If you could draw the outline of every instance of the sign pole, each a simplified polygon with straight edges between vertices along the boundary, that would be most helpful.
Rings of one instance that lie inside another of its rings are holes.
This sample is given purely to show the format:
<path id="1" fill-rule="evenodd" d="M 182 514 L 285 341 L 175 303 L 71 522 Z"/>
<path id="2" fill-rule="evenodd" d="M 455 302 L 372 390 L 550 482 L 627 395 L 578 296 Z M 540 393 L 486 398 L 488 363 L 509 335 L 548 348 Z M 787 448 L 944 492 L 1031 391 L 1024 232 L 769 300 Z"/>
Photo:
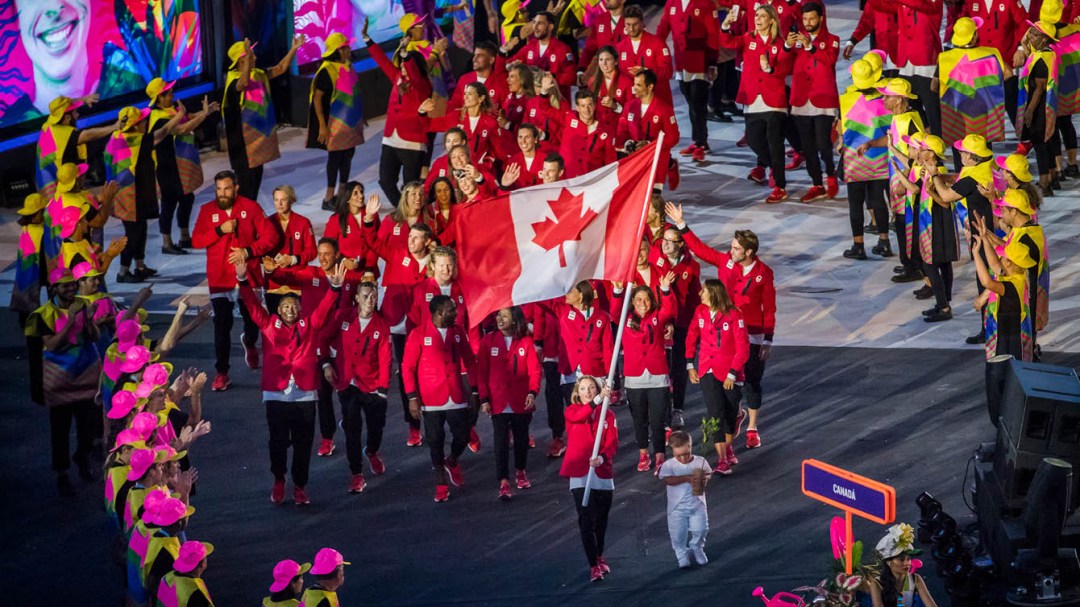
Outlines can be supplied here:
<path id="1" fill-rule="evenodd" d="M 846 574 L 850 576 L 853 572 L 853 516 L 851 511 L 846 511 L 845 516 L 846 521 L 845 532 L 845 552 Z"/>

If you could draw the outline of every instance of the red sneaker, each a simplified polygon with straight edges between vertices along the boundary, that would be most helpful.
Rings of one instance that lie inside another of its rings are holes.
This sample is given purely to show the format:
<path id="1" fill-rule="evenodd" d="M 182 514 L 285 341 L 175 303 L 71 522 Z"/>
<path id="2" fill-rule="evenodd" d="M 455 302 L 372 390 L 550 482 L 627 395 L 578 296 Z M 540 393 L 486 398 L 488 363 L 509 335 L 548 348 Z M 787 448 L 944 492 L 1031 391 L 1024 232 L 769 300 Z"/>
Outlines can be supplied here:
<path id="1" fill-rule="evenodd" d="M 679 164 L 673 159 L 669 167 L 667 179 L 669 188 L 671 191 L 677 190 L 681 180 L 679 169 Z"/>
<path id="2" fill-rule="evenodd" d="M 838 181 L 837 177 L 831 176 L 826 178 L 826 191 L 827 197 L 831 199 L 835 199 L 838 193 L 839 188 Z"/>
<path id="3" fill-rule="evenodd" d="M 368 459 L 372 473 L 377 476 L 381 475 L 385 473 L 385 464 L 378 453 L 371 453 L 364 451 Z"/>
<path id="4" fill-rule="evenodd" d="M 769 173 L 768 182 L 768 184 L 767 184 L 769 188 L 774 188 L 778 187 L 776 186 L 775 177 L 771 170 Z"/>
<path id="5" fill-rule="evenodd" d="M 726 459 L 729 465 L 731 466 L 738 465 L 739 461 L 733 449 L 733 447 L 730 443 L 726 448 Z"/>
<path id="6" fill-rule="evenodd" d="M 785 166 L 785 170 L 797 170 L 805 165 L 805 157 L 800 153 L 796 153 L 791 156 L 790 162 Z"/>
<path id="7" fill-rule="evenodd" d="M 536 443 L 534 438 L 530 433 L 529 438 L 529 440 L 528 445 L 530 449 L 532 449 L 536 448 Z"/>
<path id="8" fill-rule="evenodd" d="M 698 147 L 692 154 L 692 159 L 697 162 L 704 162 L 706 159 L 706 149 Z"/>
<path id="9" fill-rule="evenodd" d="M 745 135 L 744 135 L 737 141 L 736 146 L 739 147 L 747 147 L 748 145 L 747 139 Z"/>
<path id="10" fill-rule="evenodd" d="M 258 369 L 260 366 L 260 357 L 258 349 L 254 346 L 247 346 L 245 343 L 244 347 L 245 351 L 245 362 L 250 369 Z M 242 333 L 241 339 L 245 338 Z"/>
<path id="11" fill-rule="evenodd" d="M 531 488 L 531 483 L 528 478 L 525 470 L 516 470 L 516 485 L 519 490 L 522 490 Z"/>
<path id="12" fill-rule="evenodd" d="M 498 499 L 504 501 L 508 501 L 512 498 L 512 494 L 510 485 L 508 480 L 502 480 L 500 484 L 498 495 Z"/>
<path id="13" fill-rule="evenodd" d="M 362 473 L 352 475 L 348 491 L 350 493 L 361 493 L 366 487 L 366 481 Z"/>
<path id="14" fill-rule="evenodd" d="M 547 454 L 549 458 L 555 458 L 562 457 L 566 450 L 565 444 L 561 438 L 553 438 L 549 447 L 548 454 Z"/>
<path id="15" fill-rule="evenodd" d="M 696 144 L 692 143 L 692 144 L 680 151 L 679 154 L 682 156 L 693 156 L 700 148 Z"/>
<path id="16" fill-rule="evenodd" d="M 294 489 L 294 501 L 296 505 L 309 505 L 311 501 L 303 487 L 296 486 Z"/>
<path id="17" fill-rule="evenodd" d="M 609 564 L 603 556 L 598 556 L 597 561 L 597 565 L 601 570 L 604 575 L 610 574 L 611 569 Z"/>
<path id="18" fill-rule="evenodd" d="M 474 426 L 470 431 L 470 437 L 468 445 L 469 450 L 474 453 L 478 453 L 482 445 L 481 440 Z"/>
<path id="19" fill-rule="evenodd" d="M 409 425 L 408 438 L 406 444 L 409 447 L 418 447 L 422 445 L 422 438 L 420 430 Z"/>
<path id="20" fill-rule="evenodd" d="M 726 459 L 720 459 L 715 467 L 713 471 L 715 474 L 728 475 L 732 474 L 732 469 L 730 465 Z"/>
<path id="21" fill-rule="evenodd" d="M 785 152 L 785 156 L 789 158 L 795 157 L 797 154 L 796 150 L 793 148 L 787 148 Z"/>
<path id="22" fill-rule="evenodd" d="M 747 408 L 740 408 L 737 415 L 735 431 L 732 437 L 737 438 L 741 434 L 742 430 L 742 426 L 747 416 Z"/>
<path id="23" fill-rule="evenodd" d="M 321 457 L 327 457 L 333 454 L 335 450 L 335 445 L 333 440 L 327 439 L 322 439 L 318 450 L 317 455 Z"/>
<path id="24" fill-rule="evenodd" d="M 436 502 L 445 502 L 449 499 L 450 495 L 449 487 L 446 485 L 437 485 L 434 500 Z"/>
<path id="25" fill-rule="evenodd" d="M 223 373 L 218 373 L 212 383 L 211 389 L 214 391 L 225 391 L 230 387 L 231 381 L 228 375 Z"/>
<path id="26" fill-rule="evenodd" d="M 284 479 L 275 479 L 271 495 L 271 502 L 275 504 L 280 504 L 284 502 L 286 483 Z"/>
<path id="27" fill-rule="evenodd" d="M 667 447 L 669 443 L 669 438 L 673 431 L 672 428 L 668 427 L 665 430 L 665 447 Z"/>
<path id="28" fill-rule="evenodd" d="M 787 200 L 788 196 L 786 190 L 778 187 L 774 187 L 771 194 L 765 199 L 765 203 L 770 204 L 774 204 L 782 202 Z"/>
<path id="29" fill-rule="evenodd" d="M 800 198 L 800 202 L 805 203 L 810 203 L 829 198 L 827 191 L 824 187 L 815 185 L 810 188 L 805 195 Z"/>
<path id="30" fill-rule="evenodd" d="M 598 566 L 590 567 L 590 582 L 595 582 L 603 580 L 604 576 L 602 569 Z"/>
<path id="31" fill-rule="evenodd" d="M 665 458 L 664 453 L 656 453 L 654 457 L 654 469 L 655 467 L 654 475 L 659 476 L 661 466 L 664 464 Z"/>
<path id="32" fill-rule="evenodd" d="M 746 178 L 759 184 L 764 184 L 766 180 L 766 172 L 765 168 L 760 166 L 755 166 L 750 172 Z"/>
<path id="33" fill-rule="evenodd" d="M 448 462 L 443 465 L 449 477 L 450 481 L 454 486 L 459 487 L 463 486 L 463 476 L 460 467 L 457 463 L 452 464 Z"/>
<path id="34" fill-rule="evenodd" d="M 640 472 L 647 472 L 650 468 L 650 463 L 649 458 L 647 453 L 641 453 L 640 455 L 639 462 L 636 469 Z"/>
<path id="35" fill-rule="evenodd" d="M 761 447 L 761 442 L 759 434 L 756 429 L 747 430 L 746 437 L 746 447 L 749 449 L 753 449 Z"/>

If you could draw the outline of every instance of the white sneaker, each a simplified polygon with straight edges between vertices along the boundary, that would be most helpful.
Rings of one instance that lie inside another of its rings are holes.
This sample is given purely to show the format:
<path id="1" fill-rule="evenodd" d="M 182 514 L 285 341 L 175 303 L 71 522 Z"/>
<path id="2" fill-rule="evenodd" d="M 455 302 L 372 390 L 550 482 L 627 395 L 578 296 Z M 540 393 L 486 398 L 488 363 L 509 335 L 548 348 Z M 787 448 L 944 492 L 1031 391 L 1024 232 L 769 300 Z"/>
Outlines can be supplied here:
<path id="1" fill-rule="evenodd" d="M 678 559 L 678 565 L 680 569 L 688 569 L 692 566 L 688 555 L 682 557 Z"/>
<path id="2" fill-rule="evenodd" d="M 702 547 L 692 548 L 691 553 L 695 562 L 699 565 L 705 565 L 708 563 L 708 559 L 703 548 Z"/>

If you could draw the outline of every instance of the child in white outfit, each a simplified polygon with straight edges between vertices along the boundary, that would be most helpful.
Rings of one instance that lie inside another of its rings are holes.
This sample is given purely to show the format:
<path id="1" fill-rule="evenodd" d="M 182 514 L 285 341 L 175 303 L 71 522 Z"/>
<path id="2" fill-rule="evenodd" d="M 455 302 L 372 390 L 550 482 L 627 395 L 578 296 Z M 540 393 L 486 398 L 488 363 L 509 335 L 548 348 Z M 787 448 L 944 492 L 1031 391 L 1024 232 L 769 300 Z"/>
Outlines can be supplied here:
<path id="1" fill-rule="evenodd" d="M 708 561 L 704 550 L 705 538 L 708 531 L 708 518 L 705 494 L 693 496 L 694 483 L 701 483 L 702 492 L 712 470 L 704 457 L 692 454 L 692 440 L 688 432 L 676 431 L 670 435 L 668 442 L 673 452 L 673 458 L 664 462 L 657 475 L 666 483 L 668 528 L 672 544 L 680 568 L 690 568 L 692 558 L 698 565 L 705 565 Z M 698 481 L 693 478 L 694 469 L 702 469 L 705 473 Z"/>

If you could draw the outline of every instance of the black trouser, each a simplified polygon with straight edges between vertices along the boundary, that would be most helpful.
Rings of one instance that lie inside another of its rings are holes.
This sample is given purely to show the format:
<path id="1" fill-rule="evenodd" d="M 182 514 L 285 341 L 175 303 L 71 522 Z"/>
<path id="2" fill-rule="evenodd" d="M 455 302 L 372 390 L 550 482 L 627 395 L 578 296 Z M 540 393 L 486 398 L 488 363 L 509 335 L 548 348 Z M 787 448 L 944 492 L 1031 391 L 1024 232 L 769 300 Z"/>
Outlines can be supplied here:
<path id="1" fill-rule="evenodd" d="M 683 81 L 679 82 L 680 89 L 687 102 L 691 127 L 692 142 L 700 147 L 708 147 L 708 129 L 707 124 L 709 85 L 708 80 L 698 79 L 699 80 Z"/>
<path id="2" fill-rule="evenodd" d="M 889 212 L 886 199 L 888 187 L 888 180 L 871 180 L 873 181 L 848 182 L 847 186 L 849 206 L 849 219 L 853 237 L 862 237 L 864 233 L 864 206 L 869 207 L 872 211 L 879 234 L 887 239 L 889 227 Z"/>
<path id="3" fill-rule="evenodd" d="M 561 387 L 561 375 L 558 370 L 558 361 L 546 361 L 542 363 L 544 374 L 544 392 L 547 409 L 548 426 L 551 430 L 553 439 L 563 437 L 565 430 L 564 408 L 565 410 L 564 393 Z"/>
<path id="4" fill-rule="evenodd" d="M 266 416 L 269 429 L 269 447 L 271 471 L 276 480 L 284 480 L 288 466 L 288 450 L 291 445 L 293 450 L 292 467 L 293 484 L 297 487 L 305 487 L 308 481 L 312 448 L 314 439 L 315 401 L 286 402 L 280 401 L 266 401 Z"/>
<path id="5" fill-rule="evenodd" d="M 233 164 L 233 169 L 237 176 L 239 195 L 254 201 L 258 201 L 258 196 L 261 185 L 263 179 L 264 165 L 253 168 L 248 167 L 246 160 Z"/>
<path id="6" fill-rule="evenodd" d="M 804 151 L 803 144 L 801 140 L 801 136 L 794 119 L 790 114 L 787 114 L 784 125 L 784 135 L 786 140 L 793 150 L 801 155 Z M 790 98 L 790 88 L 787 88 L 787 97 Z M 785 154 L 786 157 L 786 149 Z"/>
<path id="7" fill-rule="evenodd" d="M 1046 175 L 1050 175 L 1051 171 L 1056 168 L 1055 155 L 1052 143 L 1045 143 L 1033 142 L 1033 148 L 1035 152 L 1037 167 L 1038 172 L 1040 176 Z"/>
<path id="8" fill-rule="evenodd" d="M 717 78 L 712 84 L 709 95 L 709 105 L 718 113 L 722 105 L 733 103 L 739 86 L 740 74 L 736 67 L 736 61 L 734 59 L 717 64 Z"/>
<path id="9" fill-rule="evenodd" d="M 343 185 L 350 179 L 352 159 L 355 153 L 355 148 L 335 151 L 329 151 L 326 165 L 327 185 L 328 189 L 335 188 L 339 183 Z"/>
<path id="10" fill-rule="evenodd" d="M 923 269 L 924 273 L 930 282 L 930 285 L 934 293 L 937 307 L 941 309 L 949 308 L 951 299 L 953 283 L 953 268 L 951 262 L 935 263 L 929 263 L 923 260 Z"/>
<path id="11" fill-rule="evenodd" d="M 785 148 L 784 143 L 787 114 L 779 111 L 746 113 L 745 118 L 747 142 L 756 155 L 759 166 L 767 166 L 771 168 L 773 178 L 777 187 L 782 189 L 786 188 L 785 168 Z"/>
<path id="12" fill-rule="evenodd" d="M 30 396 L 33 403 L 44 405 L 43 368 L 43 357 L 44 347 L 42 338 L 35 336 L 26 336 L 25 340 L 27 345 L 29 372 Z M 18 316 L 18 332 L 23 334 L 29 317 L 29 312 L 19 311 Z"/>
<path id="13" fill-rule="evenodd" d="M 227 374 L 230 368 L 231 334 L 234 320 L 233 315 L 234 303 L 224 296 L 211 296 L 211 302 L 213 310 L 215 355 L 216 359 L 215 368 L 218 373 Z M 244 329 L 242 341 L 245 346 L 255 347 L 259 334 L 259 328 L 253 321 L 246 307 L 240 302 L 239 307 Z"/>
<path id="14" fill-rule="evenodd" d="M 669 387 L 658 387 L 656 388 L 627 388 L 626 392 L 633 420 L 636 445 L 639 450 L 647 450 L 651 441 L 654 453 L 665 453 L 665 425 L 669 416 L 670 392 Z"/>
<path id="15" fill-rule="evenodd" d="M 338 393 L 342 408 L 342 423 L 346 439 L 346 453 L 350 469 L 353 474 L 363 473 L 363 461 L 361 436 L 365 417 L 368 424 L 366 448 L 368 454 L 377 454 L 380 448 L 387 415 L 387 399 L 376 393 L 363 393 L 355 386 L 350 385 L 345 390 Z"/>
<path id="16" fill-rule="evenodd" d="M 403 382 L 403 376 L 401 368 L 401 363 L 405 349 L 406 335 L 391 334 L 391 340 L 398 372 L 398 381 L 399 397 L 402 403 L 404 418 L 408 425 L 414 429 L 419 430 L 421 426 L 420 420 L 413 418 L 409 410 L 409 405 Z"/>
<path id="17" fill-rule="evenodd" d="M 121 253 L 120 258 L 120 263 L 123 268 L 130 268 L 132 261 L 143 261 L 145 257 L 148 229 L 147 221 L 144 219 L 133 221 L 124 221 L 122 222 L 127 240 L 125 247 Z"/>
<path id="18" fill-rule="evenodd" d="M 1017 114 L 1018 102 L 1018 89 L 1019 77 L 1008 78 L 1004 83 L 1005 105 L 1006 111 L 1011 123 L 1015 126 Z"/>
<path id="19" fill-rule="evenodd" d="M 318 389 L 317 410 L 320 434 L 321 438 L 327 440 L 333 440 L 337 426 L 333 400 L 333 388 L 328 381 L 324 377 L 320 379 L 320 384 Z M 343 416 L 344 419 L 344 404 L 342 400 Z"/>
<path id="20" fill-rule="evenodd" d="M 391 205 L 396 207 L 401 197 L 401 191 L 398 185 L 398 175 L 401 174 L 403 185 L 419 180 L 423 163 L 424 151 L 395 148 L 384 144 L 382 148 L 379 169 L 379 184 Z M 424 201 L 428 193 L 424 192 Z"/>
<path id="21" fill-rule="evenodd" d="M 171 230 L 174 214 L 176 219 L 177 226 L 181 232 L 188 232 L 190 224 L 190 220 L 195 199 L 194 194 L 167 195 L 164 191 L 161 198 L 159 222 L 159 232 L 163 235 L 171 235 Z"/>
<path id="22" fill-rule="evenodd" d="M 931 89 L 932 78 L 921 76 L 901 76 L 911 83 L 911 92 L 916 95 L 922 106 L 927 123 L 926 127 L 933 135 L 941 136 L 941 122 L 940 99 L 939 94 Z"/>
<path id="23" fill-rule="evenodd" d="M 1057 116 L 1056 122 L 1057 134 L 1061 141 L 1061 146 L 1066 150 L 1070 150 L 1077 149 L 1078 145 L 1077 133 L 1073 121 L 1073 115 Z"/>
<path id="24" fill-rule="evenodd" d="M 48 406 L 50 426 L 52 469 L 60 474 L 69 468 L 72 458 L 70 451 L 70 435 L 71 425 L 74 420 L 76 431 L 76 448 L 73 459 L 81 470 L 89 466 L 89 456 L 92 451 L 94 440 L 101 436 L 102 408 L 91 401 L 85 401 L 68 404 Z"/>
<path id="25" fill-rule="evenodd" d="M 762 345 L 751 343 L 750 346 L 749 357 L 744 368 L 745 381 L 742 390 L 742 395 L 745 399 L 748 408 L 755 410 L 760 408 L 762 401 L 762 389 L 761 382 L 767 361 L 761 359 L 761 351 Z"/>
<path id="26" fill-rule="evenodd" d="M 582 506 L 584 488 L 571 489 L 577 513 L 580 536 L 590 568 L 597 566 L 598 557 L 603 556 L 608 518 L 613 499 L 613 491 L 609 490 L 591 489 L 588 506 Z"/>
<path id="27" fill-rule="evenodd" d="M 526 466 L 529 447 L 529 427 L 533 418 L 533 413 L 515 413 L 508 411 L 491 416 L 494 436 L 494 451 L 496 464 L 497 480 L 509 479 L 509 440 L 512 432 L 513 438 L 514 470 L 525 470 Z"/>
<path id="28" fill-rule="evenodd" d="M 835 167 L 831 137 L 832 129 L 835 117 L 826 115 L 820 116 L 797 116 L 793 117 L 799 133 L 807 166 L 806 167 L 814 185 L 823 186 L 822 175 L 822 163 L 827 177 L 835 177 Z"/>
<path id="29" fill-rule="evenodd" d="M 912 256 L 908 254 L 908 242 L 906 230 L 906 222 L 904 214 L 894 214 L 893 221 L 894 232 L 897 240 L 899 258 L 907 273 L 915 272 L 921 269 L 921 263 L 916 259 L 912 259 Z"/>
<path id="30" fill-rule="evenodd" d="M 687 361 L 685 356 L 686 350 L 685 346 L 688 332 L 688 328 L 675 326 L 673 334 L 673 346 L 668 350 L 668 354 L 671 384 L 672 409 L 682 411 L 684 406 L 687 388 L 688 376 L 686 365 Z"/>
<path id="31" fill-rule="evenodd" d="M 722 442 L 727 434 L 734 434 L 735 430 L 741 397 L 741 387 L 735 384 L 732 389 L 728 390 L 723 387 L 724 380 L 717 378 L 711 373 L 707 373 L 700 376 L 700 382 L 708 416 L 716 419 L 720 422 L 718 433 L 714 435 L 711 442 L 716 443 Z"/>
<path id="32" fill-rule="evenodd" d="M 469 407 L 456 409 L 433 411 L 423 411 L 422 416 L 424 427 L 424 439 L 428 444 L 431 461 L 434 468 L 438 469 L 447 463 L 456 464 L 460 456 L 466 449 L 470 436 L 472 412 Z M 451 434 L 450 457 L 446 457 L 444 447 L 446 436 L 445 426 L 449 426 Z M 525 441 L 527 447 L 527 435 Z"/>

